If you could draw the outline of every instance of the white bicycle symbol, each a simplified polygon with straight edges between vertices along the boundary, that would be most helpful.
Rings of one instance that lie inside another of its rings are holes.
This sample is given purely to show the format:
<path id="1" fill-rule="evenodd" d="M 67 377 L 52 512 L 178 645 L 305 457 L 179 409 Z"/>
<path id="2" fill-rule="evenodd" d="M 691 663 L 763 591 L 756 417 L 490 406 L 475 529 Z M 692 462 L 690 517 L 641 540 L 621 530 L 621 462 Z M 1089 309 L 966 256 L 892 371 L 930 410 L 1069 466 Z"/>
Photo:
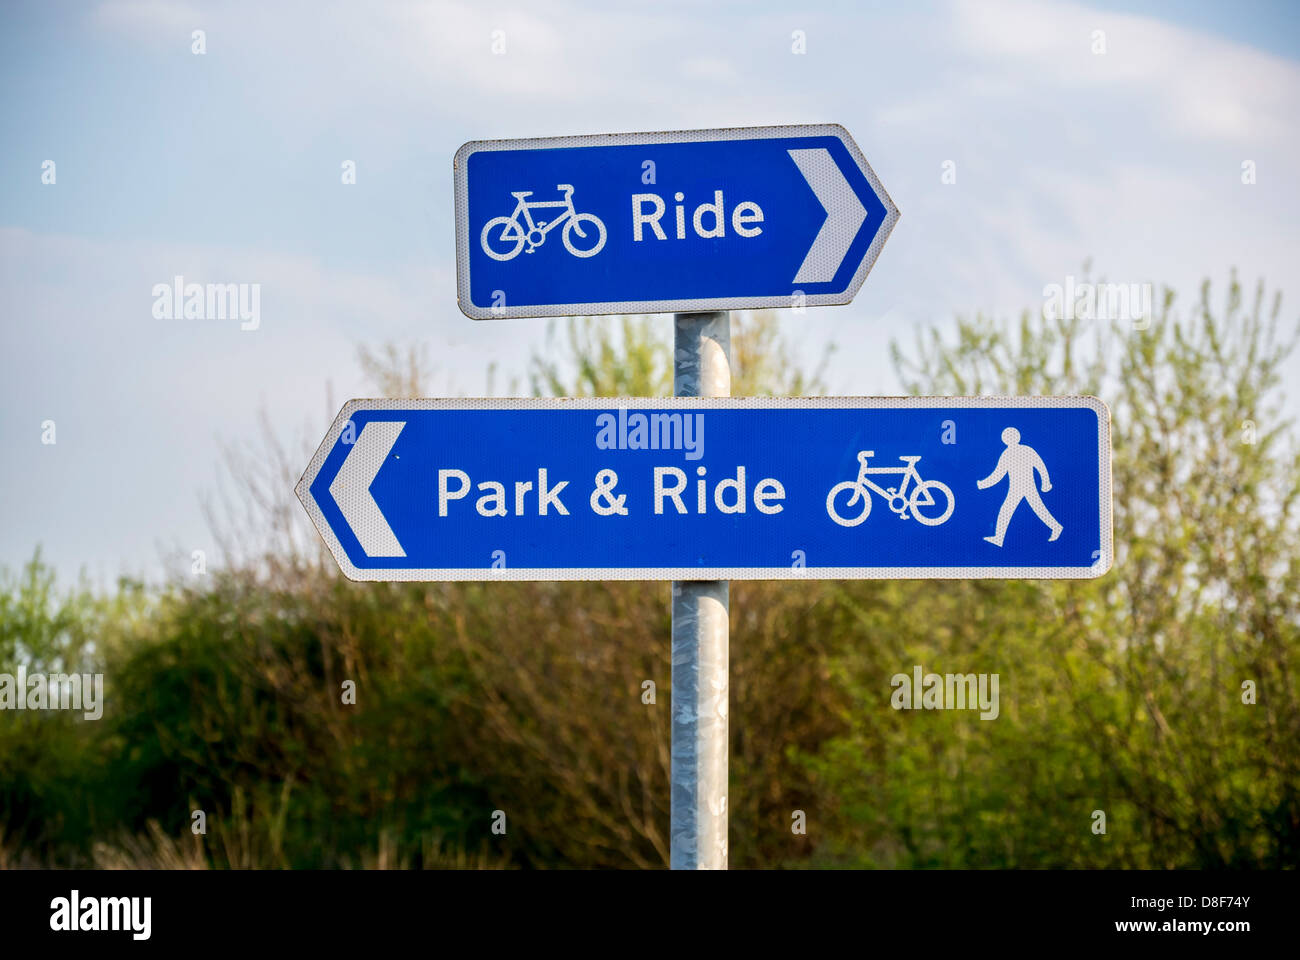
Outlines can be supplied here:
<path id="1" fill-rule="evenodd" d="M 900 519 L 907 519 L 909 507 L 913 516 L 923 524 L 931 526 L 942 524 L 951 516 L 955 503 L 951 490 L 943 482 L 922 480 L 915 466 L 921 456 L 901 456 L 906 467 L 868 467 L 868 459 L 874 456 L 874 451 L 861 451 L 858 455 L 860 468 L 857 480 L 840 482 L 830 489 L 826 502 L 828 514 L 840 526 L 851 527 L 861 523 L 870 515 L 873 491 L 886 500 L 891 510 L 899 515 Z M 861 499 L 861 506 L 857 515 L 846 519 L 837 511 L 835 502 L 838 494 L 853 491 L 844 506 L 846 513 Z M 868 478 L 868 475 L 900 474 L 904 477 L 898 487 L 882 488 Z M 947 505 L 937 514 L 929 509 L 940 504 L 936 494 L 941 494 Z M 908 486 L 910 480 L 916 481 L 909 495 Z M 933 515 L 928 516 L 921 513 L 922 508 Z"/>
<path id="2" fill-rule="evenodd" d="M 515 258 L 527 242 L 526 253 L 531 253 L 544 242 L 547 234 L 563 223 L 562 239 L 565 247 L 574 257 L 586 258 L 598 254 L 606 243 L 606 227 L 596 215 L 576 212 L 572 201 L 573 185 L 558 184 L 556 188 L 564 194 L 564 200 L 527 202 L 533 191 L 511 192 L 518 202 L 512 214 L 491 219 L 484 225 L 481 235 L 481 245 L 487 255 L 501 262 Z M 562 207 L 563 211 L 556 219 L 533 221 L 531 210 Z M 585 249 L 574 242 L 574 236 L 585 243 Z M 500 249 L 493 249 L 492 243 L 498 244 Z"/>

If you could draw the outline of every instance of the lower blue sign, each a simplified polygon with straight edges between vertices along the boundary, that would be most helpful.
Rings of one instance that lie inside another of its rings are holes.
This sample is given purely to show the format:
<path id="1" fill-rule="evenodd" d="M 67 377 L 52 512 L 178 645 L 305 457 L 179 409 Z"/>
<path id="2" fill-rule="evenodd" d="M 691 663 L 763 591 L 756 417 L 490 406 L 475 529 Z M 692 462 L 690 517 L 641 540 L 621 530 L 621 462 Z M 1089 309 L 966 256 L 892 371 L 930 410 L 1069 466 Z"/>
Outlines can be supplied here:
<path id="1" fill-rule="evenodd" d="M 1102 401 L 1089 397 L 1041 398 L 832 398 L 353 400 L 343 408 L 296 490 L 345 575 L 355 580 L 450 580 L 916 578 L 1087 578 L 1106 573 L 1112 560 L 1109 412 Z"/>

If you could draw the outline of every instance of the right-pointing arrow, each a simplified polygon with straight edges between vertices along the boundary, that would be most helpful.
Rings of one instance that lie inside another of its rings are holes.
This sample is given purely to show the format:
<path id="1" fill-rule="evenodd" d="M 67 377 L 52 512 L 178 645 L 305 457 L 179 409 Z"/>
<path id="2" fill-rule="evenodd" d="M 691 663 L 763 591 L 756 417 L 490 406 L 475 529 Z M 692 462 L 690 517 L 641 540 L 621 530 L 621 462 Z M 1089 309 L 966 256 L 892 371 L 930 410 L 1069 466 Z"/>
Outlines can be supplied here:
<path id="1" fill-rule="evenodd" d="M 794 283 L 815 283 L 832 281 L 867 215 L 867 211 L 827 150 L 823 148 L 791 150 L 787 151 L 827 212 L 827 216 L 794 279 Z"/>
<path id="2" fill-rule="evenodd" d="M 405 552 L 370 492 L 370 487 L 405 425 L 405 421 L 372 421 L 365 425 L 329 487 L 329 492 L 368 557 L 406 557 Z"/>

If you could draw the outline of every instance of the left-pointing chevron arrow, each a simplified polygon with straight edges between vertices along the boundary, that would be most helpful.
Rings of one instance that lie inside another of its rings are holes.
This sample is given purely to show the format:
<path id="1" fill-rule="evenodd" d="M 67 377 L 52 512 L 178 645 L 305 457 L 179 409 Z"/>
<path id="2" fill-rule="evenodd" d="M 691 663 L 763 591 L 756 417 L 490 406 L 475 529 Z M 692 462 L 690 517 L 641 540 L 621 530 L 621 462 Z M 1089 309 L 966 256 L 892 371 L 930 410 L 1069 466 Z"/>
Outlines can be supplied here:
<path id="1" fill-rule="evenodd" d="M 405 421 L 371 421 L 364 425 L 329 485 L 328 494 L 367 557 L 403 558 L 406 553 L 369 489 L 386 462 L 405 425 Z M 298 486 L 297 493 L 319 528 L 324 532 L 320 504 L 312 502 L 313 493 L 309 487 L 315 476 L 305 476 Z M 309 475 L 319 471 L 321 458 L 319 454 Z M 343 418 L 342 426 L 345 430 L 350 422 Z"/>
<path id="2" fill-rule="evenodd" d="M 405 553 L 370 491 L 370 487 L 404 427 L 405 422 L 367 422 L 328 489 L 366 554 L 372 557 L 405 557 Z"/>

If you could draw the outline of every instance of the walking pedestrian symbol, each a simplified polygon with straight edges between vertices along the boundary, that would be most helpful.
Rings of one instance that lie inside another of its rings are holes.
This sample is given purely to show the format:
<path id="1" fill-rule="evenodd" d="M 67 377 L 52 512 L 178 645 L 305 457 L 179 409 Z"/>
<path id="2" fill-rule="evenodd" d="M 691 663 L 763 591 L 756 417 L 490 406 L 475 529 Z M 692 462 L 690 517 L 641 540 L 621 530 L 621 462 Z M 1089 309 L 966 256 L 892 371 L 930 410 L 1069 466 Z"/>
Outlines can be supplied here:
<path id="1" fill-rule="evenodd" d="M 1036 470 L 1042 477 L 1042 493 L 1050 492 L 1052 488 L 1047 468 L 1037 450 L 1020 443 L 1021 433 L 1014 427 L 1006 427 L 1000 435 L 1005 447 L 992 474 L 976 483 L 981 491 L 995 485 L 1005 476 L 1009 478 L 1009 486 L 1006 498 L 999 511 L 994 535 L 982 538 L 996 546 L 1001 547 L 1012 517 L 1022 500 L 1027 500 L 1035 514 L 1050 530 L 1049 542 L 1054 541 L 1061 535 L 1063 527 L 1053 516 L 1042 501 L 1034 475 Z"/>

